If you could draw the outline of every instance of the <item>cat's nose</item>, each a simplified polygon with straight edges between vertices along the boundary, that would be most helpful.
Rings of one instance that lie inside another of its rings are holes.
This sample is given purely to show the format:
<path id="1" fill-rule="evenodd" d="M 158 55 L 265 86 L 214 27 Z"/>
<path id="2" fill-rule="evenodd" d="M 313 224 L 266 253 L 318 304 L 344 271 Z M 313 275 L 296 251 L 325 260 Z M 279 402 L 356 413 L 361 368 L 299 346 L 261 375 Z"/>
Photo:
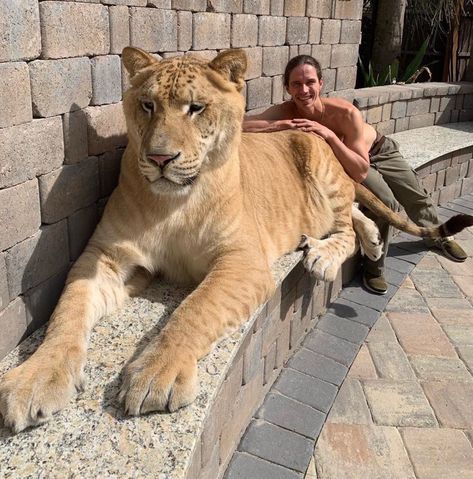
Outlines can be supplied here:
<path id="1" fill-rule="evenodd" d="M 163 168 L 169 163 L 175 159 L 179 156 L 179 153 L 175 155 L 147 155 L 147 158 L 151 161 L 155 163 L 160 167 Z"/>

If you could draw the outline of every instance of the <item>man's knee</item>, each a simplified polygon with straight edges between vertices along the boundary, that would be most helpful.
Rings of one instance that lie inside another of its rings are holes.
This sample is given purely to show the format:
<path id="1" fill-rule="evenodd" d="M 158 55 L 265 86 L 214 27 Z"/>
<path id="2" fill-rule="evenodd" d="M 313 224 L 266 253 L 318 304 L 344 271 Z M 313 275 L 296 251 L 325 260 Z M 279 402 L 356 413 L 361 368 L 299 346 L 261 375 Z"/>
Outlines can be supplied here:
<path id="1" fill-rule="evenodd" d="M 391 189 L 387 185 L 387 184 L 383 182 L 385 184 L 375 183 L 363 183 L 363 185 L 367 187 L 376 197 L 390 209 L 395 210 L 398 208 L 398 203 Z"/>

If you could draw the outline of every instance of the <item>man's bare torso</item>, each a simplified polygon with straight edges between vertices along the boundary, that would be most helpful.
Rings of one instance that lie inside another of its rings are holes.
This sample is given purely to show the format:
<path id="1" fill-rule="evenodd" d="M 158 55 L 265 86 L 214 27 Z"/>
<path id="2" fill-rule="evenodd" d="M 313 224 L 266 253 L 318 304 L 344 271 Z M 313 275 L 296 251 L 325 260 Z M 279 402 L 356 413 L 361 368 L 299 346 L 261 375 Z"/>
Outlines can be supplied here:
<path id="1" fill-rule="evenodd" d="M 286 119 L 303 118 L 317 122 L 332 130 L 340 139 L 343 143 L 346 135 L 346 131 L 351 127 L 351 122 L 348 117 L 352 105 L 345 100 L 337 98 L 321 98 L 323 109 L 322 115 L 308 115 L 298 110 L 294 102 L 291 100 L 284 102 L 281 106 L 282 119 Z M 375 129 L 365 121 L 363 124 L 363 137 L 367 150 L 369 151 L 376 139 L 377 134 Z"/>

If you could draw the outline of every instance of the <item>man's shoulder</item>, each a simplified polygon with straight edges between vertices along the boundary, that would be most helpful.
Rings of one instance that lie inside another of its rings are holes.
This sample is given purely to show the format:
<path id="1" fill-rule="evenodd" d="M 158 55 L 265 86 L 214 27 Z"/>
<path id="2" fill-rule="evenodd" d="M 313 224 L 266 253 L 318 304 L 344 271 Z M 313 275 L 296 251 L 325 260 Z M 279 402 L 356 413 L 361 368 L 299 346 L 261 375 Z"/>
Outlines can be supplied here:
<path id="1" fill-rule="evenodd" d="M 347 99 L 332 97 L 328 98 L 323 98 L 322 100 L 326 108 L 330 108 L 334 112 L 339 114 L 343 114 L 350 115 L 359 110 L 351 103 L 346 100 Z"/>
<path id="2" fill-rule="evenodd" d="M 332 116 L 336 116 L 340 118 L 355 120 L 355 118 L 361 117 L 360 111 L 351 103 L 343 98 L 338 98 L 333 97 L 329 98 L 325 98 L 322 100 L 325 106 L 327 113 L 330 112 Z"/>

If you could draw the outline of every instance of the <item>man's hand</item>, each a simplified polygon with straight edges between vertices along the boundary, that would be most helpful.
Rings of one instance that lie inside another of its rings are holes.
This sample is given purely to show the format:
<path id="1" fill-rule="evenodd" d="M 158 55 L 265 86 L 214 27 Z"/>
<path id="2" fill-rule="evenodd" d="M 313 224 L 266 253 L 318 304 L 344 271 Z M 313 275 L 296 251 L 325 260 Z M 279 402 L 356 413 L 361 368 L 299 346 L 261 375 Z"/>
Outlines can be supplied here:
<path id="1" fill-rule="evenodd" d="M 327 141 L 334 136 L 334 132 L 328 128 L 319 123 L 318 122 L 306 119 L 291 119 L 292 128 L 298 129 L 302 131 L 313 133 Z"/>

